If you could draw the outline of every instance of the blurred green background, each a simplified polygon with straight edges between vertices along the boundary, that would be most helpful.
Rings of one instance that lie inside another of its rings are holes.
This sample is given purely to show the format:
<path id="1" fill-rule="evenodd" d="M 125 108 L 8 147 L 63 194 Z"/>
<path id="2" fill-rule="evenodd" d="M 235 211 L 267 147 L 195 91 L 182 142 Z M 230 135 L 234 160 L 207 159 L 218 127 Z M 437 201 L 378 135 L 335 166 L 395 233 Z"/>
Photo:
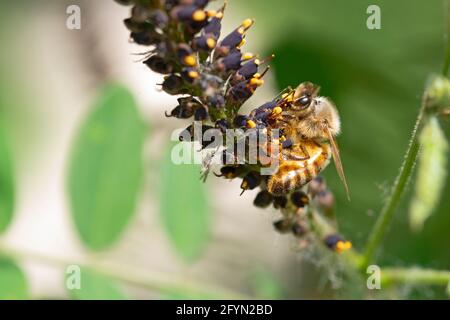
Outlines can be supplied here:
<path id="1" fill-rule="evenodd" d="M 148 262 L 159 269 L 194 278 L 209 273 L 211 278 L 251 296 L 274 298 L 315 298 L 330 297 L 329 291 L 321 289 L 316 280 L 305 280 L 305 274 L 316 274 L 314 266 L 303 264 L 287 242 L 284 256 L 272 256 L 277 247 L 258 245 L 258 237 L 272 239 L 271 222 L 276 215 L 270 209 L 261 212 L 251 206 L 252 195 L 239 199 L 236 186 L 208 180 L 206 187 L 196 180 L 197 168 L 174 167 L 166 161 L 171 130 L 182 124 L 163 120 L 163 112 L 174 106 L 173 100 L 162 100 L 157 96 L 146 95 L 146 90 L 154 92 L 157 79 L 141 84 L 152 73 L 133 62 L 138 47 L 130 48 L 122 21 L 129 11 L 110 0 L 89 1 L 23 0 L 13 2 L 0 0 L 0 118 L 2 139 L 8 147 L 1 145 L 2 159 L 11 158 L 14 182 L 2 186 L 1 192 L 13 185 L 19 196 L 8 196 L 6 201 L 15 202 L 14 211 L 0 206 L 0 230 L 6 230 L 12 213 L 13 218 L 33 209 L 32 198 L 20 195 L 33 193 L 33 188 L 44 188 L 46 173 L 41 181 L 28 186 L 26 176 L 44 167 L 52 171 L 52 161 L 43 156 L 52 147 L 69 146 L 59 153 L 58 191 L 53 187 L 45 193 L 68 212 L 57 213 L 73 217 L 60 228 L 72 228 L 75 251 L 88 255 L 116 246 L 126 229 L 127 249 L 107 251 L 119 262 L 130 259 L 120 254 L 132 247 L 136 264 L 144 257 L 162 262 Z M 331 97 L 338 107 L 342 120 L 342 134 L 338 140 L 352 198 L 349 203 L 334 168 L 330 166 L 324 174 L 337 198 L 338 219 L 341 231 L 361 250 L 403 159 L 418 111 L 422 92 L 430 75 L 441 71 L 444 58 L 444 9 L 442 1 L 289 0 L 273 1 L 252 0 L 242 1 L 230 0 L 225 20 L 225 32 L 248 16 L 257 21 L 248 35 L 248 49 L 264 56 L 275 53 L 270 80 L 244 107 L 249 110 L 286 87 L 309 81 L 319 84 L 323 95 Z M 450 200 L 448 183 L 440 204 L 419 235 L 410 231 L 407 216 L 409 189 L 379 253 L 379 264 L 393 266 L 418 266 L 450 270 Z M 82 7 L 83 27 L 78 32 L 65 29 L 66 6 L 77 3 Z M 51 223 L 20 228 L 20 221 L 13 225 L 15 229 L 0 237 L 0 254 L 2 241 L 14 247 L 23 230 L 51 229 Z M 381 8 L 381 30 L 370 30 L 366 27 L 367 7 L 374 4 Z M 406 297 L 443 297 L 443 290 L 419 290 Z M 135 231 L 148 214 L 160 217 L 151 229 Z M 133 233 L 155 233 L 151 243 L 135 245 Z M 44 286 L 32 281 L 30 286 L 41 295 L 60 295 L 58 289 L 46 291 Z M 108 297 L 104 290 L 91 295 L 76 294 L 74 298 Z M 163 297 L 185 297 L 183 292 L 168 290 Z M 220 219 L 230 211 L 246 220 Z M 227 256 L 228 245 L 244 256 Z M 245 268 L 235 268 L 236 259 L 245 259 Z M 144 293 L 132 291 L 131 297 L 150 297 Z M 62 129 L 65 143 L 55 143 Z M 209 259 L 224 269 L 220 272 L 209 264 Z M 2 261 L 8 273 L 16 269 Z M 123 108 L 106 108 L 118 102 Z M 447 136 L 450 132 L 448 124 L 444 123 Z M 102 288 L 103 279 L 94 281 Z M 26 289 L 20 280 L 20 293 Z M 143 220 L 137 220 L 135 211 Z M 121 84 L 104 86 L 112 82 Z"/>

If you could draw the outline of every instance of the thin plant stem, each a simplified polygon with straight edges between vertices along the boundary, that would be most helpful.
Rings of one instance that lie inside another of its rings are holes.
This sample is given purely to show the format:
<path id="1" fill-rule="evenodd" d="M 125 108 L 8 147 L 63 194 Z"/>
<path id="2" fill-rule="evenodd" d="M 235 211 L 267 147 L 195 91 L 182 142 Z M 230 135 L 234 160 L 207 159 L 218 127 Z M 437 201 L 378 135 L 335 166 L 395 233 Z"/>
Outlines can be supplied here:
<path id="1" fill-rule="evenodd" d="M 251 299 L 251 297 L 218 286 L 201 284 L 193 280 L 171 274 L 162 273 L 149 270 L 144 270 L 134 267 L 109 263 L 102 261 L 97 261 L 88 258 L 86 262 L 65 258 L 52 256 L 17 248 L 11 248 L 5 245 L 0 245 L 0 254 L 11 258 L 15 260 L 30 260 L 34 262 L 55 266 L 61 268 L 65 268 L 70 265 L 76 265 L 85 268 L 112 279 L 156 292 L 163 295 L 178 294 L 182 294 L 191 297 L 222 299 Z"/>
<path id="2" fill-rule="evenodd" d="M 414 168 L 415 163 L 419 152 L 420 144 L 418 138 L 419 129 L 422 125 L 424 117 L 426 105 L 426 93 L 425 93 L 422 100 L 422 104 L 419 113 L 405 157 L 403 164 L 391 190 L 390 194 L 371 232 L 365 249 L 360 267 L 362 271 L 365 271 L 369 263 L 373 261 L 374 256 L 390 224 L 400 202 L 403 193 Z"/>
<path id="3" fill-rule="evenodd" d="M 381 278 L 382 284 L 387 286 L 392 285 L 398 283 L 407 283 L 413 285 L 419 285 L 423 284 L 432 285 L 440 285 L 447 286 L 450 282 L 450 271 L 436 270 L 431 269 L 411 268 L 381 268 Z"/>
<path id="4" fill-rule="evenodd" d="M 450 34 L 450 0 L 444 0 L 443 4 L 444 8 L 444 29 L 445 27 L 444 34 L 445 52 L 444 63 L 442 73 L 443 76 L 447 77 L 450 66 L 450 38 L 449 40 Z"/>

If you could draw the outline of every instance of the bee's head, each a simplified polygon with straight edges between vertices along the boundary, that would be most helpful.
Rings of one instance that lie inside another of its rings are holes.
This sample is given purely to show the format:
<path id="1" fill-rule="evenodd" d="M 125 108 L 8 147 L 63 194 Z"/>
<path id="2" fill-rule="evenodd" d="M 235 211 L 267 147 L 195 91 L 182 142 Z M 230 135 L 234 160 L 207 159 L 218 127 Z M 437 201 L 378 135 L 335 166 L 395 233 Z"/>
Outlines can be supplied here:
<path id="1" fill-rule="evenodd" d="M 320 87 L 315 85 L 310 82 L 304 82 L 299 85 L 296 89 L 293 96 L 293 101 L 291 105 L 292 110 L 301 113 L 301 115 L 306 115 L 311 112 L 310 107 L 313 101 L 317 96 Z"/>

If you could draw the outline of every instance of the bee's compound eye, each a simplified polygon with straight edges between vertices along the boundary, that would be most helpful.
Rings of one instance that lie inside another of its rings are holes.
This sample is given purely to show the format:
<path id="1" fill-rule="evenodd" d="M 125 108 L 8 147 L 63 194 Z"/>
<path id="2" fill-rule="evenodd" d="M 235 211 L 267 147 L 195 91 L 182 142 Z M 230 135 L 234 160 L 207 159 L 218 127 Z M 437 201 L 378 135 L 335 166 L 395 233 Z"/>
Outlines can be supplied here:
<path id="1" fill-rule="evenodd" d="M 303 96 L 298 99 L 297 98 L 296 104 L 302 106 L 302 107 L 306 107 L 310 105 L 311 101 L 311 97 L 307 95 Z"/>

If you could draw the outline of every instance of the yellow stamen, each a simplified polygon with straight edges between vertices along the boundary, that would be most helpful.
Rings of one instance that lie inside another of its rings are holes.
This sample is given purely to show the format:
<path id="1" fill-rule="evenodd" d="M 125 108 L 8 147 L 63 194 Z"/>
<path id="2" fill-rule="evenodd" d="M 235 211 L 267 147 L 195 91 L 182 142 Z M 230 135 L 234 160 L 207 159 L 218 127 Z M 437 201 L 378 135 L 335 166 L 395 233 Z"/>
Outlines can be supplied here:
<path id="1" fill-rule="evenodd" d="M 215 17 L 217 15 L 217 11 L 213 10 L 208 10 L 207 12 L 207 16 L 211 18 L 211 17 Z"/>
<path id="2" fill-rule="evenodd" d="M 282 108 L 278 106 L 274 108 L 272 112 L 274 115 L 278 115 L 282 113 Z"/>
<path id="3" fill-rule="evenodd" d="M 238 44 L 237 48 L 240 48 L 246 44 L 246 40 L 244 37 L 241 42 Z"/>
<path id="4" fill-rule="evenodd" d="M 254 21 L 253 19 L 247 19 L 242 22 L 242 26 L 246 29 L 250 28 L 253 25 Z"/>
<path id="5" fill-rule="evenodd" d="M 258 59 L 254 59 L 256 60 L 254 61 L 256 65 L 258 65 L 262 62 Z"/>
<path id="6" fill-rule="evenodd" d="M 195 56 L 193 55 L 189 55 L 184 58 L 184 64 L 188 65 L 186 66 L 191 66 L 191 67 L 196 65 L 197 64 L 197 60 Z"/>
<path id="7" fill-rule="evenodd" d="M 242 35 L 243 33 L 244 35 L 245 29 L 242 27 L 241 27 L 237 29 L 237 32 Z"/>
<path id="8" fill-rule="evenodd" d="M 195 79 L 199 77 L 199 73 L 196 71 L 189 71 L 188 74 L 189 77 L 193 79 Z"/>
<path id="9" fill-rule="evenodd" d="M 198 10 L 193 13 L 192 18 L 195 21 L 199 21 L 197 22 L 203 21 L 205 20 L 207 16 L 205 12 L 206 11 L 200 10 Z"/>
<path id="10" fill-rule="evenodd" d="M 264 84 L 264 80 L 257 78 L 253 78 L 250 80 L 250 84 L 253 85 L 260 86 Z"/>
<path id="11" fill-rule="evenodd" d="M 260 73 L 257 73 L 252 77 L 256 78 L 260 78 L 261 76 L 261 74 Z"/>
<path id="12" fill-rule="evenodd" d="M 280 139 L 281 143 L 282 142 L 286 141 L 286 137 L 285 136 L 281 136 Z"/>
<path id="13" fill-rule="evenodd" d="M 208 47 L 208 48 L 212 49 L 216 46 L 216 42 L 215 39 L 211 38 L 208 38 L 206 41 L 206 43 Z"/>
<path id="14" fill-rule="evenodd" d="M 215 18 L 220 19 L 222 19 L 224 15 L 223 12 L 218 12 L 215 17 Z"/>
<path id="15" fill-rule="evenodd" d="M 253 58 L 255 56 L 251 53 L 244 53 L 242 56 L 242 60 L 248 60 Z"/>
<path id="16" fill-rule="evenodd" d="M 256 123 L 252 120 L 247 120 L 247 127 L 251 129 L 256 127 Z"/>
<path id="17" fill-rule="evenodd" d="M 241 183 L 241 188 L 245 190 L 246 189 L 248 189 L 248 185 L 247 181 L 243 180 L 242 185 Z"/>
<path id="18" fill-rule="evenodd" d="M 352 243 L 349 241 L 339 241 L 336 243 L 335 250 L 339 253 L 346 251 L 352 248 Z"/>
<path id="19" fill-rule="evenodd" d="M 344 242 L 342 241 L 338 241 L 335 246 L 335 250 L 339 253 L 341 253 L 344 249 Z"/>

